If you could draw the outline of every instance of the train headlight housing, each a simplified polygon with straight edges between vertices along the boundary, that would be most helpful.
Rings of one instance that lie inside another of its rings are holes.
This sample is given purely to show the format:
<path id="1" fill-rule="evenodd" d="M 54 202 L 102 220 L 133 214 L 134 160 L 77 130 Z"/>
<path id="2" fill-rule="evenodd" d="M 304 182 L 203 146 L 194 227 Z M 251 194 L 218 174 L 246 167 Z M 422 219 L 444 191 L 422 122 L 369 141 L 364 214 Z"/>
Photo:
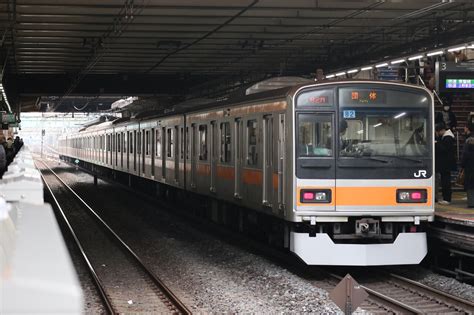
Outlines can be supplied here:
<path id="1" fill-rule="evenodd" d="M 327 189 L 302 189 L 300 193 L 300 201 L 303 203 L 330 203 L 331 201 L 331 190 Z"/>
<path id="2" fill-rule="evenodd" d="M 427 190 L 425 189 L 398 189 L 397 192 L 397 202 L 400 203 L 426 203 L 427 201 Z"/>

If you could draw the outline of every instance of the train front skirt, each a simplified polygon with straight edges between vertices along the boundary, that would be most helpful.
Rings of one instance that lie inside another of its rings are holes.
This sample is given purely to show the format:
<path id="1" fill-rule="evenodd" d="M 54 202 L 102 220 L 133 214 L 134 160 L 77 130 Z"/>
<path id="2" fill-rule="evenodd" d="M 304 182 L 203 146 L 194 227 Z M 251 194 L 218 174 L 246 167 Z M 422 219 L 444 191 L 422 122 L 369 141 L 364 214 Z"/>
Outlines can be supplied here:
<path id="1" fill-rule="evenodd" d="M 393 243 L 385 244 L 337 244 L 325 233 L 317 233 L 315 237 L 310 237 L 308 233 L 301 233 L 291 232 L 290 239 L 290 250 L 300 257 L 307 265 L 330 265 L 353 266 L 403 265 L 416 264 L 420 263 L 427 253 L 427 244 L 426 233 L 422 232 L 412 233 L 400 233 Z"/>

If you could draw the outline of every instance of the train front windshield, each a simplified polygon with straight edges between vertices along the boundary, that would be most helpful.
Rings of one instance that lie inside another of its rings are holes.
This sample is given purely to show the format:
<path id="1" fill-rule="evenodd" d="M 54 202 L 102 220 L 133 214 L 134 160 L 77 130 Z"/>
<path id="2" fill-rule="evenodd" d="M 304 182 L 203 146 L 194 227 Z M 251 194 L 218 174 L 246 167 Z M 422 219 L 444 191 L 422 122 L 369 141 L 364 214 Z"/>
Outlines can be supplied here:
<path id="1" fill-rule="evenodd" d="M 403 156 L 414 157 L 421 156 L 426 157 L 429 153 L 429 149 L 427 139 L 428 115 L 427 110 L 403 108 L 386 108 L 384 109 L 343 107 L 340 113 L 339 122 L 339 156 L 344 157 L 387 156 Z"/>
<path id="2" fill-rule="evenodd" d="M 339 92 L 339 130 L 338 145 L 339 157 L 349 157 L 358 158 L 379 156 L 392 157 L 419 157 L 427 158 L 431 157 L 430 153 L 431 127 L 429 121 L 429 102 L 428 97 L 421 93 L 409 93 L 398 91 L 388 90 L 341 88 Z"/>

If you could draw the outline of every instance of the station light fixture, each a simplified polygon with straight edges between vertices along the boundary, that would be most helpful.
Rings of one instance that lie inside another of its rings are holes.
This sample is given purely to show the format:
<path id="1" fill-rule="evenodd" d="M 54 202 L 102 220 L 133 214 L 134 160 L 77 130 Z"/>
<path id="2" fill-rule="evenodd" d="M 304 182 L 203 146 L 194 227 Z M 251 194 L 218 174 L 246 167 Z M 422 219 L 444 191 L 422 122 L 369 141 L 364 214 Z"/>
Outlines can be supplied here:
<path id="1" fill-rule="evenodd" d="M 5 90 L 2 83 L 0 83 L 0 91 L 2 94 L 3 99 L 6 104 L 8 108 L 8 111 L 11 112 L 11 108 L 6 95 Z"/>
<path id="2" fill-rule="evenodd" d="M 440 55 L 444 54 L 444 51 L 442 50 L 438 50 L 440 51 L 436 51 L 428 53 L 427 52 L 427 56 L 431 57 L 432 56 Z"/>
<path id="3" fill-rule="evenodd" d="M 396 60 L 389 62 L 393 65 L 394 64 L 398 64 L 402 63 L 406 61 L 405 59 L 399 59 L 397 60 Z"/>
<path id="4" fill-rule="evenodd" d="M 461 46 L 455 47 L 448 49 L 448 52 L 453 52 L 461 50 L 466 49 L 466 48 L 465 44 L 464 46 Z"/>
<path id="5" fill-rule="evenodd" d="M 402 58 L 393 60 L 393 61 L 376 64 L 374 68 L 379 68 L 386 67 L 390 64 L 391 65 L 399 64 L 407 61 L 411 61 L 420 59 L 424 57 L 426 53 L 426 56 L 429 57 L 442 55 L 446 52 L 452 52 L 461 50 L 466 49 L 474 49 L 474 43 L 465 43 L 464 45 L 445 49 L 447 48 L 442 49 L 438 48 L 433 50 L 406 58 Z M 328 75 L 325 77 L 326 79 L 333 78 L 337 76 L 342 76 L 342 75 L 355 73 L 359 71 L 363 71 L 372 70 L 374 66 L 366 66 L 359 69 L 357 68 L 334 74 Z"/>
<path id="6" fill-rule="evenodd" d="M 417 55 L 415 56 L 410 57 L 407 59 L 411 61 L 423 58 L 423 55 Z"/>

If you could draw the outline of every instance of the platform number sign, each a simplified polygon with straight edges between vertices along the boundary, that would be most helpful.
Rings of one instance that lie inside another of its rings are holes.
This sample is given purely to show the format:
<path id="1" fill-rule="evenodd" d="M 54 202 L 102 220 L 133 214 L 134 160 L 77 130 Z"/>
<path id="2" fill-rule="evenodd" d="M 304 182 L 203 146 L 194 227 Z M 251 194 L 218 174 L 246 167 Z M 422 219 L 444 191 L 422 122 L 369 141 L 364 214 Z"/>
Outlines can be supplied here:
<path id="1" fill-rule="evenodd" d="M 343 113 L 343 118 L 346 119 L 351 119 L 356 118 L 356 111 L 354 110 L 344 110 Z"/>

